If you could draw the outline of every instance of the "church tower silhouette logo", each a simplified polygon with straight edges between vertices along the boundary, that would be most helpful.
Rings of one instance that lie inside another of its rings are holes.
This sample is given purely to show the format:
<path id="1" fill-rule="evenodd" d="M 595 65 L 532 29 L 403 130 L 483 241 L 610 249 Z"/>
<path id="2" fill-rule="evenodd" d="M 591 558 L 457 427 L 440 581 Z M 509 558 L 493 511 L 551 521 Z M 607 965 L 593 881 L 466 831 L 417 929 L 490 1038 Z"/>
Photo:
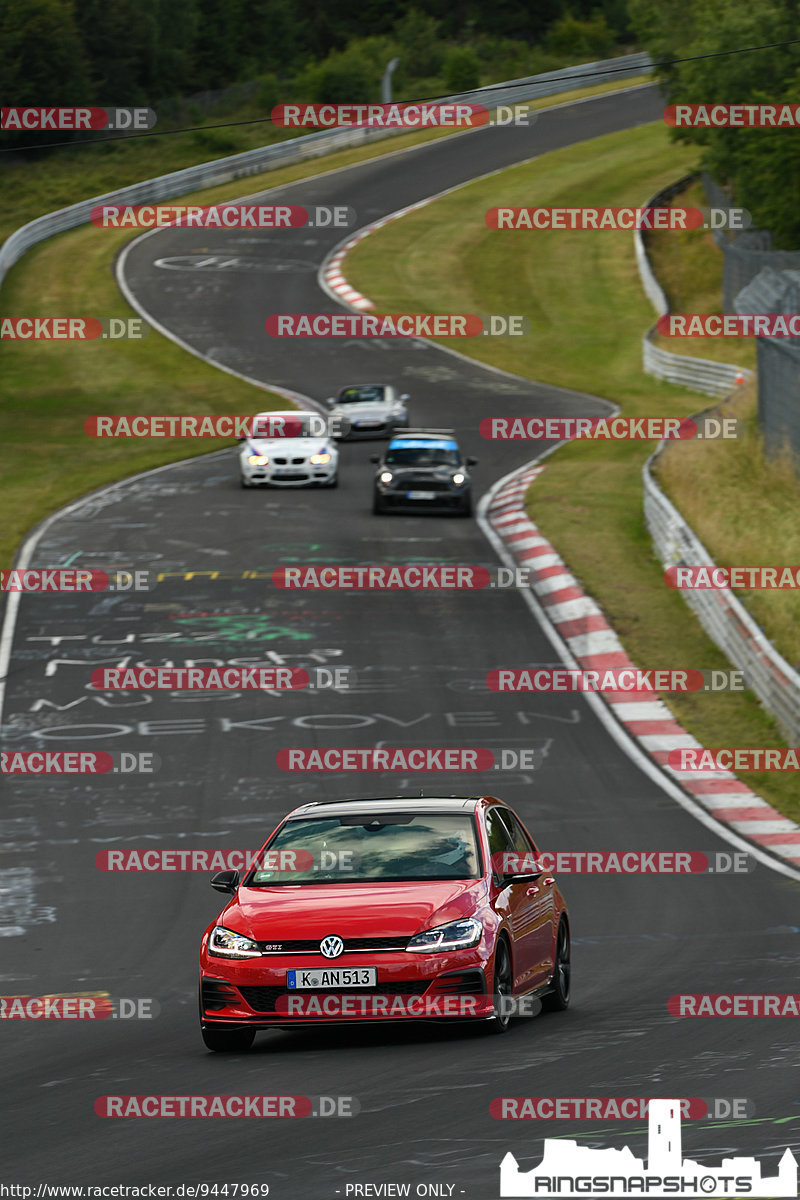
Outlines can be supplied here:
<path id="1" fill-rule="evenodd" d="M 788 1147 L 780 1159 L 777 1176 L 763 1177 L 759 1160 L 751 1157 L 724 1158 L 720 1167 L 709 1167 L 682 1156 L 680 1100 L 674 1099 L 652 1099 L 649 1104 L 648 1147 L 647 1163 L 634 1157 L 630 1149 L 591 1149 L 568 1139 L 545 1139 L 541 1164 L 530 1171 L 521 1172 L 514 1156 L 507 1152 L 500 1166 L 500 1194 L 505 1200 L 522 1197 L 585 1197 L 594 1193 L 606 1196 L 669 1197 L 687 1200 L 691 1197 L 721 1198 L 728 1197 L 781 1198 L 798 1196 L 798 1166 L 792 1151 Z"/>

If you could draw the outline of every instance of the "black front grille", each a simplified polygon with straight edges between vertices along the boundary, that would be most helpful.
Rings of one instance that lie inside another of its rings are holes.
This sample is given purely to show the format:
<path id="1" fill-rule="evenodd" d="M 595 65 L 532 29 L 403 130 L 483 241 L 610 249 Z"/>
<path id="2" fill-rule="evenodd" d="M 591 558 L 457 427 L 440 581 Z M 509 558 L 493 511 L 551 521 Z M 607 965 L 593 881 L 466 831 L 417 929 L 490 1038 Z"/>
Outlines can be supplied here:
<path id="1" fill-rule="evenodd" d="M 280 465 L 286 465 L 288 460 L 284 457 L 275 457 L 273 460 L 274 463 Z"/>
<path id="2" fill-rule="evenodd" d="M 378 983 L 374 988 L 349 988 L 345 987 L 321 991 L 289 989 L 278 987 L 241 986 L 239 990 L 247 1003 L 255 1012 L 274 1013 L 276 1001 L 281 996 L 301 996 L 307 999 L 314 997 L 320 999 L 333 995 L 358 995 L 415 996 L 422 995 L 430 985 L 428 979 Z"/>
<path id="3" fill-rule="evenodd" d="M 237 1004 L 238 997 L 235 988 L 230 984 L 220 981 L 203 978 L 201 986 L 202 1006 L 205 1011 L 218 1011 L 228 1006 Z"/>
<path id="4" fill-rule="evenodd" d="M 453 486 L 449 480 L 435 479 L 425 476 L 413 477 L 403 476 L 398 482 L 398 486 L 404 490 L 423 490 L 439 492 L 446 492 L 451 490 Z"/>
<path id="5" fill-rule="evenodd" d="M 481 995 L 486 993 L 486 981 L 484 973 L 479 970 L 465 972 L 439 976 L 434 987 L 435 994 L 452 994 Z"/>
<path id="6" fill-rule="evenodd" d="M 408 939 L 396 936 L 381 938 L 353 938 L 344 940 L 344 953 L 355 951 L 400 951 L 405 950 Z M 263 941 L 259 943 L 259 948 L 266 952 L 286 954 L 316 954 L 321 956 L 320 946 L 321 938 L 316 940 Z"/>

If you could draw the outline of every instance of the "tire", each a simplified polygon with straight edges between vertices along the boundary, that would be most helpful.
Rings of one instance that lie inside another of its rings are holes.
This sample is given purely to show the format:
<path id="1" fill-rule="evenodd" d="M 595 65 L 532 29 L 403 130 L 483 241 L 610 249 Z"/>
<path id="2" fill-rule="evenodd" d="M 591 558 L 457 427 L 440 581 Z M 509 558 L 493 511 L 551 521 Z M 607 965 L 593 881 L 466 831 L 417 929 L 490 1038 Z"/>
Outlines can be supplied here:
<path id="1" fill-rule="evenodd" d="M 495 995 L 512 997 L 513 989 L 513 974 L 509 947 L 505 938 L 499 938 L 494 956 L 492 989 Z M 506 1033 L 511 1021 L 511 1013 L 502 1014 L 497 1013 L 484 1025 L 488 1033 L 498 1035 Z"/>
<path id="2" fill-rule="evenodd" d="M 552 990 L 542 997 L 542 1006 L 544 1011 L 564 1011 L 569 1007 L 571 990 L 570 934 L 566 921 L 562 919 L 559 926 L 556 948 L 555 968 L 552 981 L 553 985 Z"/>
<path id="3" fill-rule="evenodd" d="M 246 489 L 250 489 L 251 485 L 245 478 L 244 476 L 240 476 L 240 484 L 241 488 Z"/>
<path id="4" fill-rule="evenodd" d="M 381 503 L 378 495 L 374 494 L 373 498 L 372 511 L 374 515 L 382 515 L 385 511 Z"/>
<path id="5" fill-rule="evenodd" d="M 334 488 L 338 487 L 338 473 L 336 476 L 320 485 L 325 488 Z"/>
<path id="6" fill-rule="evenodd" d="M 472 517 L 472 501 L 471 494 L 468 494 L 464 504 L 459 513 L 462 517 L 467 518 Z"/>
<path id="7" fill-rule="evenodd" d="M 249 1028 L 201 1026 L 201 1034 L 205 1045 L 210 1051 L 226 1053 L 245 1052 L 249 1050 L 255 1037 L 255 1030 Z"/>

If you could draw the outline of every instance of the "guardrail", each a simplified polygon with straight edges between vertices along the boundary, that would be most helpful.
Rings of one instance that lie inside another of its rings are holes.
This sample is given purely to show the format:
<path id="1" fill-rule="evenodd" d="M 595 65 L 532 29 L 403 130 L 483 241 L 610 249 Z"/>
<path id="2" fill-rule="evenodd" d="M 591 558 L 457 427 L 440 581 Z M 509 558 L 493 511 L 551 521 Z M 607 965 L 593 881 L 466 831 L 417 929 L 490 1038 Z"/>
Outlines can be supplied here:
<path id="1" fill-rule="evenodd" d="M 262 173 L 280 166 L 327 154 L 333 151 L 409 132 L 405 129 L 353 127 L 321 131 L 201 164 L 160 176 L 59 209 L 29 222 L 12 233 L 0 247 L 0 286 L 7 271 L 31 247 L 52 236 L 89 222 L 92 207 L 103 204 L 133 205 L 168 200 L 194 191 Z M 647 72 L 653 66 L 649 54 L 638 53 L 571 67 L 548 73 L 508 81 L 440 100 L 482 103 L 491 108 L 568 90 L 580 83 L 585 85 L 600 79 L 619 80 Z"/>
<path id="2" fill-rule="evenodd" d="M 642 364 L 644 372 L 654 377 L 710 395 L 723 396 L 730 392 L 738 379 L 752 379 L 754 374 L 735 365 L 686 356 L 665 350 L 653 342 L 658 328 L 653 324 L 642 337 Z M 644 290 L 660 318 L 670 312 L 669 303 L 654 273 L 645 248 L 644 239 L 640 230 L 635 230 L 634 243 L 637 266 Z M 641 207 L 658 207 L 667 203 L 678 193 L 700 176 L 698 172 L 684 177 L 660 191 Z"/>
<path id="3" fill-rule="evenodd" d="M 725 653 L 734 666 L 743 671 L 745 681 L 776 720 L 789 745 L 800 745 L 800 674 L 780 655 L 742 604 L 730 589 L 684 589 L 681 594 L 715 644 Z M 652 468 L 666 443 L 662 441 L 644 464 L 643 473 L 645 519 L 658 557 L 663 565 L 714 566 L 712 556 L 653 478 Z M 703 412 L 717 412 L 717 406 Z"/>

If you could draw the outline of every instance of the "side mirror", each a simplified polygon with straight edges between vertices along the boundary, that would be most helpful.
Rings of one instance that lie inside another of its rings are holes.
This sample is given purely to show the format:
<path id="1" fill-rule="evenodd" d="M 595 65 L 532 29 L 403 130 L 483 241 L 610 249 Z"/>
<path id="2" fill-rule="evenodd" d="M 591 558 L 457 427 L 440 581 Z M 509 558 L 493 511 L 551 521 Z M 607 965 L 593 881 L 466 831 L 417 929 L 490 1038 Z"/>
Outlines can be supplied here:
<path id="1" fill-rule="evenodd" d="M 533 882 L 539 879 L 544 874 L 543 870 L 532 872 L 523 872 L 519 873 L 513 872 L 505 874 L 501 876 L 504 885 L 519 882 Z"/>
<path id="2" fill-rule="evenodd" d="M 381 459 L 379 455 L 370 455 L 369 461 L 374 464 L 380 463 Z"/>
<path id="3" fill-rule="evenodd" d="M 404 402 L 410 400 L 410 395 L 405 393 L 400 395 L 400 400 Z"/>
<path id="4" fill-rule="evenodd" d="M 335 397 L 327 397 L 324 401 L 325 405 L 330 408 L 335 405 Z"/>
<path id="5" fill-rule="evenodd" d="M 239 872 L 236 870 L 226 870 L 214 873 L 211 878 L 211 886 L 219 892 L 227 894 L 235 894 L 239 885 Z"/>
<path id="6" fill-rule="evenodd" d="M 477 458 L 469 456 L 466 461 L 468 466 L 473 466 L 478 464 L 479 460 Z"/>

